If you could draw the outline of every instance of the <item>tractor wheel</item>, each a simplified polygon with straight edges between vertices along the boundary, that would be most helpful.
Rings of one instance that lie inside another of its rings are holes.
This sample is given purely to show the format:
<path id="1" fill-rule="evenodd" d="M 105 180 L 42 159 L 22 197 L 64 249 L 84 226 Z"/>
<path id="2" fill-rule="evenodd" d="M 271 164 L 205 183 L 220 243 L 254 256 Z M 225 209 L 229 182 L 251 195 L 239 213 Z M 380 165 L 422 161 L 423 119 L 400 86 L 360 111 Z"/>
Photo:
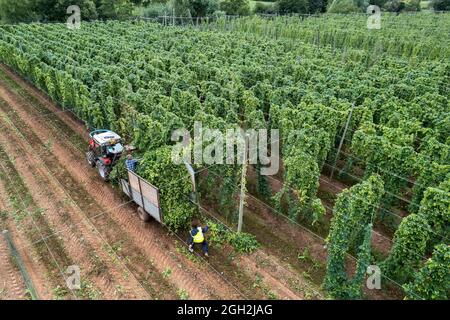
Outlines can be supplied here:
<path id="1" fill-rule="evenodd" d="M 102 162 L 98 160 L 96 163 L 96 165 L 98 169 L 99 174 L 103 181 L 108 181 L 109 177 L 110 171 L 109 167 L 105 166 Z"/>
<path id="2" fill-rule="evenodd" d="M 142 207 L 139 207 L 137 211 L 138 211 L 139 218 L 143 221 L 146 222 L 150 221 L 150 215 L 146 212 L 145 211 Z"/>
<path id="3" fill-rule="evenodd" d="M 91 167 L 95 167 L 96 163 L 95 162 L 95 157 L 94 152 L 90 151 L 86 153 L 86 158 L 88 163 Z"/>

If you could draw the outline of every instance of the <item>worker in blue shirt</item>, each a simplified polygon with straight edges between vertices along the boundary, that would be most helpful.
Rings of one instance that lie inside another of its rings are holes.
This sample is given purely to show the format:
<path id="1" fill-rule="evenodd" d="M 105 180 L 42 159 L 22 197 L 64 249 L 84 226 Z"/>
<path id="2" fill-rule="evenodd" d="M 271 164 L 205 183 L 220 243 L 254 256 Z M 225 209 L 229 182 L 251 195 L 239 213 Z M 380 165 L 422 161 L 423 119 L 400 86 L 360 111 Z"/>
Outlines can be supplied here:
<path id="1" fill-rule="evenodd" d="M 188 241 L 189 246 L 189 250 L 192 254 L 194 251 L 194 245 L 197 244 L 201 244 L 203 249 L 204 254 L 207 258 L 208 256 L 208 250 L 209 250 L 207 241 L 205 239 L 204 234 L 208 231 L 209 227 L 207 226 L 206 225 L 203 229 L 200 225 L 199 221 L 195 218 L 192 223 L 192 228 L 190 232 L 189 240 Z"/>
<path id="2" fill-rule="evenodd" d="M 126 168 L 130 171 L 134 172 L 136 171 L 136 167 L 139 161 L 135 159 L 132 158 L 134 157 L 130 154 L 128 154 L 127 159 L 125 162 L 126 166 Z"/>

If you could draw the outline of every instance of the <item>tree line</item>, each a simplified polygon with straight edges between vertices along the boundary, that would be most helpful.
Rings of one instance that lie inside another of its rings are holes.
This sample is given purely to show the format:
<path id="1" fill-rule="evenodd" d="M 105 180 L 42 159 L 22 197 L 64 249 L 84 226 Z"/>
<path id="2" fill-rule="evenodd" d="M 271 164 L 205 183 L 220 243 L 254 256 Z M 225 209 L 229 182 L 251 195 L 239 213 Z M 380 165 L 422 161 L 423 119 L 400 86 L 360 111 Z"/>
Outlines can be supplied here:
<path id="1" fill-rule="evenodd" d="M 144 16 L 161 15 L 165 13 L 185 16 L 190 15 L 194 17 L 211 15 L 215 13 L 220 13 L 230 15 L 249 15 L 254 12 L 259 13 L 308 13 L 325 12 L 328 0 L 285 0 L 258 2 L 252 7 L 249 0 L 19 0 L 0 0 L 0 20 L 4 23 L 31 22 L 35 21 L 48 22 L 66 21 L 67 17 L 67 8 L 71 5 L 78 5 L 81 9 L 81 16 L 83 20 L 127 19 L 142 12 Z"/>
<path id="2" fill-rule="evenodd" d="M 291 0 L 270 0 L 260 1 L 238 0 L 19 0 L 0 0 L 0 22 L 5 23 L 31 22 L 35 21 L 46 22 L 65 21 L 68 16 L 66 10 L 71 5 L 78 5 L 81 9 L 81 19 L 86 20 L 102 20 L 111 19 L 124 20 L 134 16 L 143 16 L 152 17 L 166 14 L 170 15 L 200 17 L 216 14 L 237 15 L 243 16 L 255 13 L 260 14 L 310 14 L 330 12 L 335 13 L 365 12 L 369 4 L 377 5 L 386 11 L 400 12 L 405 11 L 418 11 L 422 10 L 420 0 Z M 450 11 L 450 0 L 432 0 L 430 7 L 437 11 Z"/>
<path id="3" fill-rule="evenodd" d="M 27 22 L 39 21 L 44 22 L 51 22 L 64 21 L 68 18 L 67 9 L 70 5 L 78 5 L 81 9 L 81 17 L 86 20 L 109 19 L 121 19 L 128 18 L 132 15 L 133 6 L 141 4 L 142 0 L 19 0 L 0 0 L 0 15 L 1 21 L 6 23 Z"/>

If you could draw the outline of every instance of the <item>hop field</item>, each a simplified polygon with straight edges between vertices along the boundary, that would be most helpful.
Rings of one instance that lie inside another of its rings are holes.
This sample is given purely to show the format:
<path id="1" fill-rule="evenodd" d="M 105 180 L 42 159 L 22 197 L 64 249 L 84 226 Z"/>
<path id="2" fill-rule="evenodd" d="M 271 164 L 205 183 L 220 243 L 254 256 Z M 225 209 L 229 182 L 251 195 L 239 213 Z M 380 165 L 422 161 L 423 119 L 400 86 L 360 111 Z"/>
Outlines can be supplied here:
<path id="1" fill-rule="evenodd" d="M 423 14 L 402 17 L 386 16 L 381 30 L 367 30 L 362 15 L 275 19 L 245 18 L 196 26 L 168 26 L 140 21 L 83 23 L 80 30 L 70 30 L 63 24 L 0 25 L 0 61 L 20 74 L 45 93 L 64 110 L 70 110 L 90 128 L 107 128 L 117 132 L 140 149 L 142 161 L 137 172 L 159 188 L 167 225 L 176 232 L 186 228 L 198 209 L 187 197 L 192 188 L 184 167 L 175 165 L 171 160 L 172 132 L 180 127 L 193 131 L 196 120 L 220 130 L 232 128 L 279 129 L 282 167 L 279 174 L 273 177 L 261 175 L 262 164 L 253 165 L 246 179 L 249 195 L 292 222 L 327 239 L 326 267 L 314 277 L 313 282 L 322 283 L 327 294 L 335 298 L 351 299 L 371 296 L 363 286 L 368 265 L 380 265 L 384 279 L 409 299 L 448 299 L 448 290 L 443 289 L 449 276 L 448 253 L 450 182 L 450 67 L 449 38 L 450 16 L 446 14 L 436 16 Z M 197 165 L 201 203 L 218 213 L 216 217 L 227 224 L 236 223 L 242 165 L 216 165 L 209 167 Z M 249 222 L 248 234 L 215 234 L 218 242 L 226 241 L 242 252 L 257 250 L 256 238 L 264 248 L 266 240 Z M 391 243 L 380 250 L 371 241 L 374 233 L 380 234 Z M 355 260 L 354 275 L 348 276 L 345 259 L 349 255 Z M 431 273 L 432 284 L 423 280 L 425 273 Z M 113 174 L 118 177 L 124 172 L 120 165 Z"/>

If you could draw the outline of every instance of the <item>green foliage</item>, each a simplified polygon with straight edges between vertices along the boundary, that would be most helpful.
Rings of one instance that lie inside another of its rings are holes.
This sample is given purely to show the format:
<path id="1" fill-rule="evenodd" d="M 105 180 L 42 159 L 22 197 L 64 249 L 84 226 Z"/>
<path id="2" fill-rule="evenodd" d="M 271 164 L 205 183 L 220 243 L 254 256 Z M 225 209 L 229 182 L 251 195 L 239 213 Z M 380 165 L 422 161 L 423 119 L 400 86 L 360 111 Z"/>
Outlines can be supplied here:
<path id="1" fill-rule="evenodd" d="M 408 180 L 404 177 L 408 177 L 413 173 L 415 164 L 415 153 L 413 147 L 413 136 L 405 133 L 403 129 L 394 128 L 383 126 L 377 126 L 371 123 L 363 123 L 353 136 L 352 147 L 358 157 L 364 160 L 365 169 L 365 176 L 375 173 L 381 175 L 385 184 L 385 188 L 388 192 L 384 198 L 383 205 L 388 207 L 398 200 L 394 195 L 399 194 L 401 190 L 407 186 Z"/>
<path id="2" fill-rule="evenodd" d="M 394 244 L 389 256 L 384 263 L 384 269 L 389 276 L 403 283 L 411 280 L 426 254 L 426 248 L 442 242 L 446 243 L 450 234 L 450 180 L 446 180 L 439 185 L 439 188 L 430 187 L 425 192 L 417 214 L 412 214 L 403 219 L 394 237 Z"/>
<path id="3" fill-rule="evenodd" d="M 259 195 L 262 199 L 269 200 L 271 195 L 271 189 L 268 180 L 267 176 L 261 174 L 261 167 L 263 167 L 259 164 L 258 163 L 255 167 L 256 172 L 257 176 L 257 191 Z"/>
<path id="4" fill-rule="evenodd" d="M 120 179 L 123 179 L 127 177 L 127 169 L 125 163 L 125 161 L 119 161 L 114 167 L 111 172 L 109 177 L 112 182 L 116 184 L 118 184 L 120 183 Z"/>
<path id="5" fill-rule="evenodd" d="M 420 0 L 408 0 L 404 1 L 398 0 L 391 0 L 386 2 L 383 6 L 384 9 L 388 11 L 394 12 L 409 11 L 421 11 Z"/>
<path id="6" fill-rule="evenodd" d="M 450 178 L 442 183 L 436 188 L 431 187 L 426 190 L 420 205 L 419 214 L 423 215 L 427 220 L 429 225 L 434 232 L 430 235 L 432 245 L 433 244 L 448 240 L 450 235 Z"/>
<path id="7" fill-rule="evenodd" d="M 382 8 L 387 11 L 392 12 L 399 12 L 403 10 L 405 6 L 404 2 L 399 0 L 388 0 L 383 4 Z"/>
<path id="8" fill-rule="evenodd" d="M 24 0 L 20 1 L 12 0 L 0 0 L 0 21 L 5 23 L 28 22 L 35 21 L 37 18 L 36 14 L 33 12 L 34 4 L 35 0 Z"/>
<path id="9" fill-rule="evenodd" d="M 219 9 L 219 1 L 217 0 L 191 0 L 191 4 L 193 9 L 193 13 L 191 15 L 195 17 L 201 17 L 213 14 L 215 12 Z"/>
<path id="10" fill-rule="evenodd" d="M 450 39 L 447 35 L 450 20 L 447 13 L 438 15 L 422 14 L 413 16 L 407 15 L 397 15 L 393 13 L 384 13 L 382 17 L 382 24 L 390 27 L 371 32 L 367 28 L 367 15 L 363 14 L 368 6 L 362 5 L 361 9 L 355 14 L 327 14 L 319 17 L 315 16 L 307 17 L 278 17 L 267 23 L 267 19 L 254 17 L 242 19 L 233 25 L 234 30 L 246 32 L 272 39 L 285 39 L 292 45 L 297 42 L 304 42 L 335 49 L 340 49 L 345 52 L 343 56 L 352 60 L 363 61 L 371 67 L 371 71 L 379 71 L 393 68 L 397 71 L 403 68 L 402 60 L 407 60 L 416 65 L 431 60 L 447 61 L 450 57 Z M 442 82 L 439 86 L 442 93 L 435 95 L 436 86 L 427 86 L 426 79 L 417 68 L 409 78 L 400 74 L 396 75 L 402 79 L 397 82 L 386 82 L 386 76 L 379 78 L 383 87 L 390 86 L 389 93 L 385 92 L 375 96 L 375 91 L 369 86 L 363 86 L 368 82 L 372 82 L 374 78 L 360 77 L 355 77 L 352 82 L 348 76 L 345 81 L 351 81 L 353 90 L 349 91 L 346 82 L 341 82 L 345 78 L 335 77 L 329 80 L 333 83 L 337 82 L 341 83 L 340 92 L 353 93 L 351 102 L 356 101 L 358 106 L 362 103 L 376 104 L 377 108 L 384 108 L 388 116 L 400 116 L 406 113 L 422 114 L 423 118 L 429 118 L 423 124 L 427 127 L 445 127 L 447 122 L 442 120 L 450 117 L 445 110 L 446 102 L 442 103 L 442 99 L 446 99 L 443 93 L 449 90 Z M 442 79 L 449 79 L 442 65 L 438 68 L 442 73 Z M 292 63 L 293 69 L 305 67 L 304 63 Z M 448 135 L 448 131 L 443 131 L 443 142 Z M 407 100 L 398 100 L 395 96 L 404 96 Z M 431 40 L 428 31 L 433 30 Z M 386 59 L 396 61 L 388 64 Z M 395 99 L 395 104 L 386 103 Z M 300 92 L 303 87 L 296 87 Z M 374 104 L 370 111 L 375 111 Z M 219 28 L 226 29 L 225 24 Z M 378 62 L 382 56 L 383 63 Z M 365 93 L 360 93 L 359 88 Z M 290 78 L 288 73 L 286 79 Z"/>
<path id="11" fill-rule="evenodd" d="M 114 19 L 123 20 L 127 19 L 131 16 L 133 8 L 132 3 L 128 0 L 100 0 L 98 8 L 99 17 L 105 19 Z"/>
<path id="12" fill-rule="evenodd" d="M 405 2 L 404 0 L 405 6 L 404 10 L 407 11 L 421 11 L 420 0 L 406 0 Z"/>
<path id="13" fill-rule="evenodd" d="M 450 0 L 432 0 L 431 4 L 432 8 L 436 11 L 450 11 Z"/>
<path id="14" fill-rule="evenodd" d="M 96 20 L 99 16 L 98 6 L 99 2 L 96 0 L 49 0 L 37 0 L 36 2 L 37 4 L 35 10 L 36 14 L 41 17 L 42 20 L 47 21 L 60 21 L 65 22 L 69 14 L 67 14 L 67 8 L 71 5 L 79 5 L 81 12 L 81 18 L 85 20 Z"/>
<path id="15" fill-rule="evenodd" d="M 381 9 L 387 1 L 388 0 L 372 0 L 370 1 L 369 1 L 371 5 L 376 5 L 380 7 Z"/>
<path id="16" fill-rule="evenodd" d="M 211 14 L 218 10 L 219 6 L 219 0 L 171 0 L 168 2 L 170 11 L 172 13 L 174 12 L 176 16 L 184 16 L 199 17 L 203 17 Z"/>
<path id="17" fill-rule="evenodd" d="M 186 173 L 186 169 L 183 166 L 175 165 L 172 160 L 172 149 L 169 145 L 153 150 L 149 150 L 143 155 L 138 168 L 138 173 L 145 179 L 154 185 L 157 186 L 160 192 L 160 199 L 163 212 L 163 218 L 166 225 L 173 230 L 177 230 L 187 228 L 195 213 L 195 210 L 187 198 L 192 189 L 191 183 Z"/>
<path id="18" fill-rule="evenodd" d="M 210 220 L 207 223 L 209 227 L 208 234 L 208 240 L 212 245 L 216 246 L 220 246 L 224 244 L 224 243 L 228 243 L 235 248 L 238 252 L 247 253 L 251 253 L 259 248 L 259 244 L 254 236 L 244 232 L 239 233 L 232 231 L 228 229 L 223 225 Z"/>
<path id="19" fill-rule="evenodd" d="M 135 10 L 134 14 L 138 16 L 154 18 L 154 17 L 163 16 L 169 12 L 170 12 L 170 10 L 167 5 L 166 3 L 151 3 L 144 7 L 140 7 Z"/>
<path id="20" fill-rule="evenodd" d="M 327 12 L 330 13 L 337 13 L 346 14 L 350 13 L 363 12 L 362 7 L 358 6 L 358 5 L 357 1 L 353 0 L 336 0 L 332 1 L 329 7 Z"/>
<path id="21" fill-rule="evenodd" d="M 252 235 L 247 233 L 242 232 L 240 233 L 236 233 L 232 232 L 234 233 L 230 233 L 227 240 L 237 251 L 246 253 L 250 253 L 254 251 L 259 248 L 259 244 L 255 237 L 255 236 Z"/>
<path id="22" fill-rule="evenodd" d="M 327 4 L 328 0 L 309 0 L 308 9 L 309 13 L 322 13 L 326 12 Z"/>
<path id="23" fill-rule="evenodd" d="M 323 167 L 333 155 L 351 106 L 355 101 L 356 107 L 342 151 L 352 155 L 352 173 L 359 175 L 363 169 L 366 177 L 376 172 L 385 183 L 385 191 L 409 197 L 412 180 L 423 186 L 414 189 L 415 203 L 423 207 L 410 220 L 420 215 L 420 222 L 404 220 L 406 225 L 424 225 L 446 231 L 446 201 L 436 189 L 443 189 L 442 182 L 448 180 L 448 98 L 450 94 L 448 66 L 450 47 L 447 33 L 449 22 L 448 15 L 395 16 L 385 13 L 382 21 L 390 26 L 374 32 L 366 31 L 366 15 L 325 15 L 319 18 L 277 18 L 269 20 L 247 17 L 235 20 L 232 28 L 238 32 L 197 31 L 190 28 L 163 28 L 158 24 L 139 22 L 117 22 L 87 23 L 79 30 L 68 30 L 64 24 L 33 24 L 16 26 L 0 25 L 0 60 L 25 76 L 64 108 L 70 108 L 91 127 L 109 127 L 139 146 L 144 157 L 138 172 L 160 188 L 164 210 L 173 229 L 185 228 L 193 214 L 191 205 L 186 198 L 192 188 L 183 166 L 176 166 L 170 160 L 170 134 L 175 128 L 186 127 L 190 132 L 196 119 L 221 129 L 235 126 L 280 129 L 285 183 L 291 187 L 276 195 L 276 204 L 292 217 L 312 221 L 319 220 L 324 211 L 317 193 Z M 218 165 L 206 172 L 205 185 L 199 190 L 232 215 L 236 212 L 236 195 L 241 167 Z M 423 228 L 409 230 L 403 226 L 393 250 L 390 267 L 395 271 L 398 263 L 416 259 L 402 253 L 425 251 L 439 240 L 422 234 Z M 369 257 L 367 227 L 349 234 L 344 246 L 361 260 L 354 283 L 339 280 L 345 292 L 335 293 L 347 297 L 357 297 L 359 274 Z M 341 212 L 357 206 L 345 192 L 340 201 Z M 398 204 L 387 194 L 383 205 Z M 336 250 L 333 263 L 341 262 Z M 233 238 L 234 244 L 248 243 Z M 217 24 L 218 30 L 230 26 Z"/>
<path id="24" fill-rule="evenodd" d="M 297 156 L 286 157 L 284 163 L 286 167 L 285 184 L 280 192 L 279 196 L 287 195 L 287 200 L 290 204 L 289 213 L 291 219 L 297 219 L 297 217 L 301 216 L 304 210 L 308 210 L 315 198 L 315 193 L 319 186 L 318 179 L 320 172 L 316 162 L 307 154 L 302 153 Z"/>
<path id="25" fill-rule="evenodd" d="M 276 4 L 263 2 L 256 2 L 256 3 L 253 9 L 253 12 L 257 14 L 274 14 L 278 12 L 278 7 Z"/>
<path id="26" fill-rule="evenodd" d="M 189 299 L 189 295 L 187 291 L 185 289 L 179 288 L 177 292 L 180 299 L 181 300 L 187 300 Z"/>
<path id="27" fill-rule="evenodd" d="M 450 271 L 449 267 L 450 263 L 450 247 L 446 244 L 441 244 L 436 246 L 432 256 L 419 271 L 415 275 L 413 281 L 403 286 L 406 294 L 406 298 L 410 300 L 448 300 L 450 297 Z"/>
<path id="28" fill-rule="evenodd" d="M 133 9 L 133 3 L 129 0 L 26 0 L 20 1 L 0 0 L 0 14 L 1 20 L 10 23 L 37 21 L 56 21 L 65 22 L 69 16 L 66 9 L 71 5 L 78 5 L 81 10 L 81 16 L 82 20 L 108 19 L 117 19 L 122 20 L 130 17 Z"/>
<path id="29" fill-rule="evenodd" d="M 427 243 L 430 237 L 430 227 L 425 217 L 420 214 L 412 214 L 403 219 L 399 227 L 394 236 L 394 244 L 388 257 L 383 263 L 382 267 L 382 271 L 386 276 L 402 283 L 410 280 L 419 266 L 425 254 Z"/>
<path id="30" fill-rule="evenodd" d="M 298 13 L 308 13 L 309 11 L 309 4 L 308 0 L 278 0 L 279 14 Z"/>
<path id="31" fill-rule="evenodd" d="M 167 15 L 184 16 L 188 16 L 189 13 L 192 9 L 191 5 L 190 0 L 172 0 L 168 1 L 169 14 Z"/>
<path id="32" fill-rule="evenodd" d="M 216 247 L 222 247 L 223 244 L 227 242 L 227 235 L 229 231 L 224 224 L 220 224 L 212 220 L 207 220 L 207 224 L 209 228 L 208 233 L 208 240 L 210 244 Z"/>
<path id="33" fill-rule="evenodd" d="M 249 15 L 251 10 L 250 9 L 250 5 L 249 0 L 222 0 L 220 3 L 220 10 L 224 11 L 228 15 L 237 15 L 242 16 Z"/>
<path id="34" fill-rule="evenodd" d="M 326 275 L 324 281 L 324 287 L 331 296 L 338 299 L 355 299 L 361 297 L 361 286 L 365 273 L 366 269 L 370 262 L 372 223 L 375 213 L 384 192 L 383 187 L 383 182 L 379 176 L 373 175 L 363 182 L 339 194 L 334 209 L 334 215 L 332 219 L 329 235 L 327 239 L 328 247 L 328 258 Z M 347 274 L 346 265 L 346 258 L 348 252 L 352 253 L 355 252 L 357 257 L 357 267 L 353 278 L 349 279 Z"/>
<path id="35" fill-rule="evenodd" d="M 288 213 L 291 219 L 303 218 L 312 224 L 320 220 L 325 211 L 316 195 L 319 185 L 321 168 L 330 150 L 340 122 L 341 113 L 325 106 L 303 102 L 295 107 L 290 104 L 280 107 L 273 104 L 270 110 L 272 127 L 279 129 L 284 141 L 282 149 L 285 171 L 285 183 L 283 187 L 273 199 L 279 210 L 283 208 L 283 203 L 288 203 Z"/>
<path id="36" fill-rule="evenodd" d="M 445 179 L 450 180 L 450 165 L 441 165 L 437 163 L 433 162 L 434 163 L 424 163 L 420 168 L 418 177 L 415 184 L 413 188 L 413 196 L 409 210 L 414 213 L 418 212 L 420 205 L 421 200 L 423 199 L 424 193 L 428 187 L 438 186 Z"/>

